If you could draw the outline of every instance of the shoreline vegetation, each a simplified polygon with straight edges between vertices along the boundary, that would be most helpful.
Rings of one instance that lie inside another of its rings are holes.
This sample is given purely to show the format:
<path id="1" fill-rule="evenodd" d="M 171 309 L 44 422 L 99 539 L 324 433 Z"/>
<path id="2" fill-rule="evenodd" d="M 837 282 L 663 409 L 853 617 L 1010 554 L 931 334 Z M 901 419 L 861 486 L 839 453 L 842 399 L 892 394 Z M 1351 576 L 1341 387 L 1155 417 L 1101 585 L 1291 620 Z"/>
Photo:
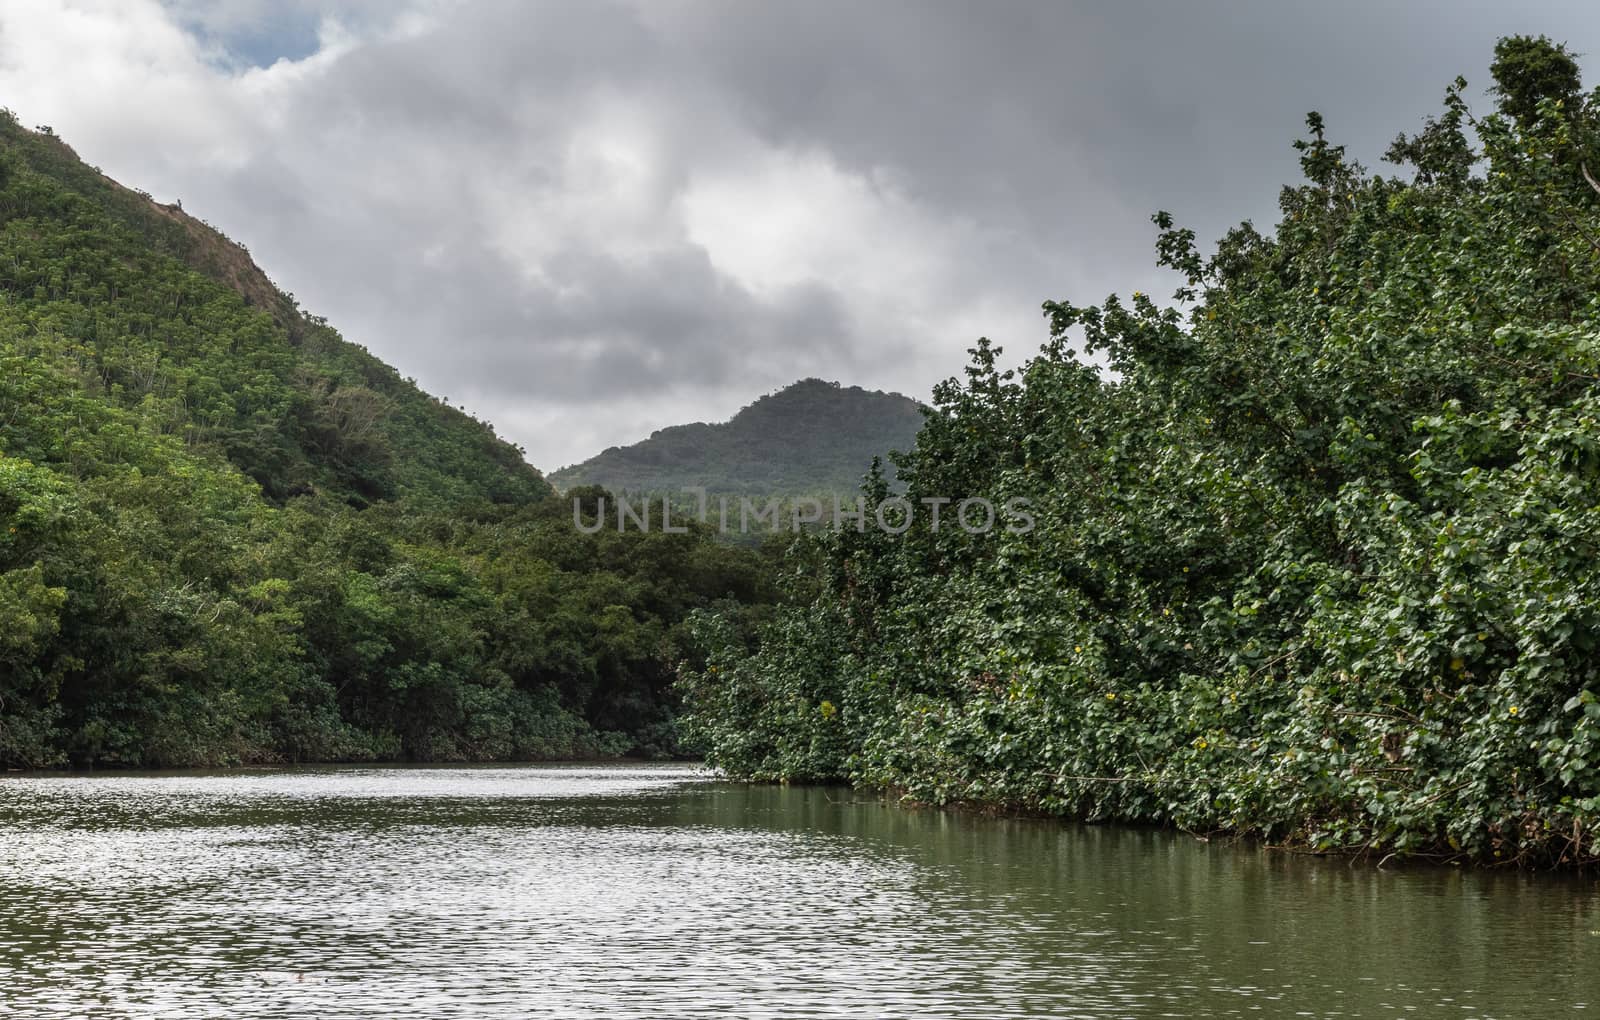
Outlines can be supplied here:
<path id="1" fill-rule="evenodd" d="M 1205 256 L 1166 212 L 1155 215 L 1158 261 L 1179 283 L 1169 304 L 1138 292 L 1094 306 L 1047 302 L 1050 342 L 1017 372 L 999 370 L 994 347 L 980 340 L 964 378 L 941 385 L 913 451 L 896 462 L 906 497 L 1029 499 L 1039 523 L 1027 534 L 841 533 L 798 542 L 794 569 L 817 576 L 815 597 L 791 600 L 752 642 L 731 621 L 697 613 L 691 623 L 705 657 L 682 670 L 688 731 L 729 774 L 755 780 L 841 781 L 931 804 L 975 802 L 1069 818 L 1231 833 L 1302 851 L 1523 868 L 1573 868 L 1600 860 L 1600 300 L 1600 92 L 1584 92 L 1575 59 L 1545 38 L 1509 37 L 1495 46 L 1493 111 L 1472 112 L 1460 78 L 1446 90 L 1443 111 L 1387 151 L 1398 172 L 1375 175 L 1348 159 L 1313 113 L 1298 148 L 1305 180 L 1281 191 L 1281 221 L 1270 234 L 1242 223 Z M 870 477 L 863 494 L 882 499 L 884 480 Z M 1101 356 L 1111 376 L 1075 352 Z"/>

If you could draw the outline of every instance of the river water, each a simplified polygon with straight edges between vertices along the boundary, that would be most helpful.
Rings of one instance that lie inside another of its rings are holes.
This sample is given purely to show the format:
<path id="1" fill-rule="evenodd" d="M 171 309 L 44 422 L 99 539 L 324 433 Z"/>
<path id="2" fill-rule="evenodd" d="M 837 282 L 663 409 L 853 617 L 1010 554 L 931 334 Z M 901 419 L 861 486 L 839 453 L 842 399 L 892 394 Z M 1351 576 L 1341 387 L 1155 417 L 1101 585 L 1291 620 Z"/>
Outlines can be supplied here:
<path id="1" fill-rule="evenodd" d="M 24 1018 L 353 1017 L 863 1018 L 1444 1017 L 1600 1017 L 1600 882 L 1584 879 L 1371 867 L 1199 841 L 1180 834 L 905 810 L 841 790 L 751 787 L 719 782 L 688 767 L 361 768 L 0 779 L 0 1016 Z"/>

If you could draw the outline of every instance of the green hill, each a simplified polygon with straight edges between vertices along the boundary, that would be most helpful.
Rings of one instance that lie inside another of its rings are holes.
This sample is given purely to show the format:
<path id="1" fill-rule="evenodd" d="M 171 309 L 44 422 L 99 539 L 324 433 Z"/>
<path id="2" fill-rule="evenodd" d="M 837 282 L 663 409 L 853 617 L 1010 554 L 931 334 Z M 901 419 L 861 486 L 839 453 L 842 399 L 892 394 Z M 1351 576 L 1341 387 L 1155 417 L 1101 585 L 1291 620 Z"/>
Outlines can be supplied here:
<path id="1" fill-rule="evenodd" d="M 763 576 L 751 552 L 724 548 L 699 535 L 579 535 L 547 483 L 490 426 L 436 400 L 277 290 L 241 248 L 200 221 L 107 179 L 46 130 L 31 132 L 0 116 L 0 765 L 198 765 L 307 759 L 496 759 L 672 749 L 671 695 L 676 627 L 689 610 L 732 597 L 759 601 Z"/>
<path id="2" fill-rule="evenodd" d="M 920 404 L 902 395 L 848 387 L 814 378 L 802 380 L 752 403 L 723 424 L 696 423 L 666 428 L 629 447 L 613 447 L 584 462 L 553 473 L 549 480 L 563 491 L 582 485 L 601 485 L 616 492 L 668 492 L 701 486 L 714 493 L 781 495 L 830 492 L 853 493 L 875 456 L 910 448 L 923 421 Z"/>
<path id="3" fill-rule="evenodd" d="M 175 206 L 163 206 L 86 166 L 56 136 L 31 132 L 6 117 L 0 124 L 0 178 L 6 263 L 0 271 L 11 323 L 34 338 L 36 358 L 92 361 L 95 379 L 78 372 L 87 397 L 133 412 L 159 431 L 220 451 L 277 501 L 294 492 L 323 491 L 354 504 L 402 496 L 438 501 L 479 497 L 510 504 L 542 498 L 551 491 L 515 448 L 497 438 L 491 427 L 439 402 L 362 348 L 343 340 L 325 321 L 299 313 L 294 298 L 277 290 L 241 247 Z M 24 441 L 13 429 L 5 435 L 13 455 L 37 455 L 56 433 L 35 419 L 37 436 Z"/>

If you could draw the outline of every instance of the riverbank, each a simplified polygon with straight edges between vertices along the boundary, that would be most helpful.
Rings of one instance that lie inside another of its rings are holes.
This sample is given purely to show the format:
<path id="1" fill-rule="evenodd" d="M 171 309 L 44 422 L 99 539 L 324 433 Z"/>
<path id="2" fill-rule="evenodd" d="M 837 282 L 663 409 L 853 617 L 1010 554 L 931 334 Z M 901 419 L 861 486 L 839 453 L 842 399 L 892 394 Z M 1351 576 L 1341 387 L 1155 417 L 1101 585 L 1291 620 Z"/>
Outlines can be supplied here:
<path id="1" fill-rule="evenodd" d="M 1157 265 L 1176 292 L 1045 302 L 1049 339 L 1020 368 L 980 339 L 963 374 L 940 385 L 914 450 L 896 460 L 906 502 L 917 507 L 1026 501 L 1032 527 L 977 535 L 911 518 L 900 532 L 845 529 L 796 553 L 792 604 L 763 630 L 757 650 L 730 626 L 702 621 L 705 663 L 682 680 L 691 721 L 716 763 L 749 778 L 837 778 L 938 803 L 970 800 L 1035 807 L 1055 816 L 1239 833 L 1310 850 L 1540 868 L 1594 863 L 1600 847 L 1600 530 L 1600 266 L 1594 250 L 1600 110 L 1569 51 L 1546 38 L 1508 37 L 1494 46 L 1494 113 L 1472 115 L 1459 81 L 1419 136 L 1400 138 L 1389 153 L 1399 175 L 1372 174 L 1351 160 L 1315 112 L 1297 141 L 1302 177 L 1276 194 L 1282 216 L 1270 231 L 1241 223 L 1208 250 L 1169 213 L 1153 215 Z M 863 495 L 881 499 L 882 478 L 868 478 Z"/>

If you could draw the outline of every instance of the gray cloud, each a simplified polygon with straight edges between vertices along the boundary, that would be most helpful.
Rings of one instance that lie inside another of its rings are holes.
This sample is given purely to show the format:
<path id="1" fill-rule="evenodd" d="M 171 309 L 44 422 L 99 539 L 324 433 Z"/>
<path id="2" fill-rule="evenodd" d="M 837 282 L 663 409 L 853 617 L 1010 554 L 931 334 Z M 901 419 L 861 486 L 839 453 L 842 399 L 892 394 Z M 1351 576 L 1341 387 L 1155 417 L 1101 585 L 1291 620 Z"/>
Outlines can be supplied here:
<path id="1" fill-rule="evenodd" d="M 988 333 L 1020 358 L 1041 340 L 1040 300 L 1171 287 L 1152 266 L 1150 212 L 1166 208 L 1210 241 L 1238 219 L 1272 220 L 1278 186 L 1297 174 L 1292 141 L 1307 109 L 1323 110 L 1334 134 L 1371 165 L 1397 131 L 1415 129 L 1457 72 L 1481 84 L 1496 35 L 1540 31 L 1592 51 L 1600 16 L 1578 2 L 1504 11 L 1496 5 L 1291 5 L 1276 3 L 971 4 L 945 0 L 763 4 L 619 2 L 198 4 L 83 0 L 78 7 L 8 5 L 0 14 L 0 89 L 27 122 L 47 122 L 113 176 L 184 204 L 245 242 L 282 287 L 425 386 L 493 420 L 547 469 L 681 421 L 725 416 L 754 397 L 807 374 L 924 395 L 935 380 L 959 372 L 972 340 Z"/>

